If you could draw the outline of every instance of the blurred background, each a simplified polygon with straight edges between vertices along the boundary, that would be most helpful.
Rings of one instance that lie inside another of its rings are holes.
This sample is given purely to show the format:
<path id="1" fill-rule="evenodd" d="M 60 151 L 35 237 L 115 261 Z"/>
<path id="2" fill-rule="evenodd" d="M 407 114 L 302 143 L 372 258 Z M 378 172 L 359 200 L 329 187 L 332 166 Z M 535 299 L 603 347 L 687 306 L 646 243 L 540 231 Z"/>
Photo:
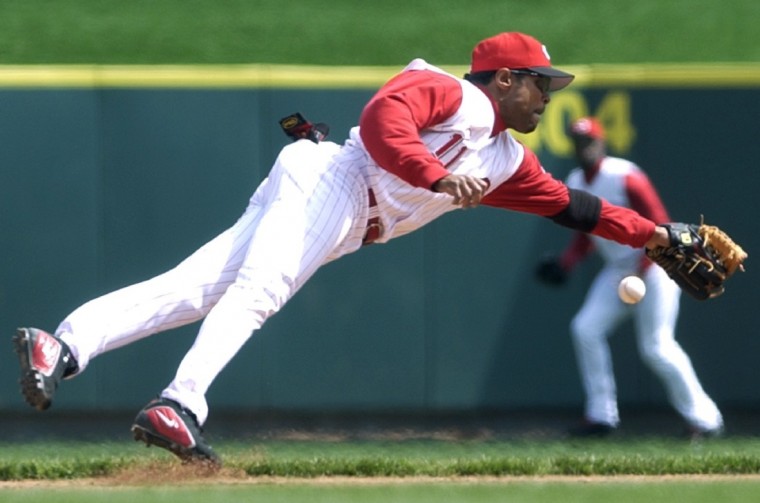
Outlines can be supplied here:
<path id="1" fill-rule="evenodd" d="M 276 122 L 293 111 L 331 125 L 331 140 L 342 143 L 373 91 L 416 56 L 460 74 L 466 71 L 473 45 L 500 31 L 524 31 L 546 43 L 554 65 L 579 75 L 574 86 L 555 94 L 538 132 L 521 139 L 537 152 L 547 170 L 562 179 L 574 165 L 565 128 L 570 119 L 591 113 L 603 118 L 609 129 L 610 153 L 632 159 L 649 173 L 675 220 L 695 222 L 701 217 L 725 230 L 750 252 L 746 272 L 731 279 L 725 296 L 702 303 L 683 297 L 677 335 L 707 391 L 727 414 L 727 428 L 755 423 L 760 402 L 756 359 L 760 352 L 753 256 L 760 247 L 755 216 L 760 105 L 760 3 L 736 0 L 727 5 L 701 0 L 619 2 L 600 0 L 517 2 L 469 1 L 281 3 L 276 1 L 114 0 L 0 0 L 0 332 L 8 337 L 0 352 L 0 415 L 16 425 L 3 431 L 24 434 L 33 416 L 17 390 L 18 366 L 9 340 L 18 326 L 35 326 L 52 331 L 69 312 L 91 298 L 166 271 L 235 221 L 287 139 Z M 324 424 L 344 418 L 519 418 L 580 418 L 583 398 L 567 327 L 600 263 L 585 263 L 564 289 L 550 289 L 533 280 L 533 266 L 542 254 L 562 250 L 570 233 L 540 218 L 483 208 L 449 215 L 413 235 L 366 249 L 327 266 L 245 346 L 210 389 L 211 422 L 226 418 L 247 424 L 284 422 L 295 417 Z M 149 338 L 96 359 L 82 376 L 64 384 L 46 418 L 115 417 L 125 431 L 134 413 L 168 383 L 199 327 L 192 325 Z M 629 323 L 611 339 L 623 422 L 647 410 L 668 430 L 680 424 L 657 379 L 640 363 Z"/>

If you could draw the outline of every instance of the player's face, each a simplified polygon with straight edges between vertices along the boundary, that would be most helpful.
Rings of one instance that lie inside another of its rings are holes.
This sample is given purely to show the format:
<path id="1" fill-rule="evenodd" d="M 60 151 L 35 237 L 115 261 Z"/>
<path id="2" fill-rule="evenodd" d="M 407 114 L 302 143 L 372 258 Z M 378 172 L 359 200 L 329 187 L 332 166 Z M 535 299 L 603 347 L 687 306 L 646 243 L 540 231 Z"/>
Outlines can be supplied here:
<path id="1" fill-rule="evenodd" d="M 579 135 L 572 136 L 575 152 L 576 159 L 581 166 L 590 168 L 595 166 L 600 159 L 604 157 L 605 153 L 605 146 L 603 141 L 586 136 Z"/>
<path id="2" fill-rule="evenodd" d="M 539 123 L 542 115 L 551 98 L 549 93 L 550 79 L 546 77 L 530 75 L 511 75 L 511 84 L 498 103 L 499 113 L 506 126 L 522 133 L 529 133 L 535 130 Z"/>

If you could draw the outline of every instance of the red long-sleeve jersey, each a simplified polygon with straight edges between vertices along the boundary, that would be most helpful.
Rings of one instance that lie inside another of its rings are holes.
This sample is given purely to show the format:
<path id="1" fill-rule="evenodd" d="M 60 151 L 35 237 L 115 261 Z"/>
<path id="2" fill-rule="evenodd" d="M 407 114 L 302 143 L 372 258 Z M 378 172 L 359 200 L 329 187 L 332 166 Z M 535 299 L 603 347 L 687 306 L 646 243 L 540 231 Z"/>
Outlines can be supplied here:
<path id="1" fill-rule="evenodd" d="M 511 138 L 497 112 L 496 105 L 482 88 L 473 96 L 472 84 L 437 70 L 423 68 L 403 71 L 381 88 L 365 107 L 359 121 L 359 136 L 368 154 L 377 165 L 415 188 L 430 190 L 436 181 L 458 170 L 481 173 L 492 182 L 482 202 L 486 205 L 545 216 L 553 216 L 567 208 L 570 198 L 568 188 L 545 171 L 534 154 Z M 600 218 L 592 234 L 636 247 L 642 247 L 654 233 L 654 223 L 630 210 L 602 201 Z M 517 162 L 516 166 L 503 166 L 508 176 L 490 170 L 509 159 Z M 486 124 L 485 136 L 489 143 L 476 139 Z M 389 191 L 380 196 L 381 207 L 383 197 L 393 197 Z M 402 205 L 394 201 L 392 205 L 395 210 Z"/>

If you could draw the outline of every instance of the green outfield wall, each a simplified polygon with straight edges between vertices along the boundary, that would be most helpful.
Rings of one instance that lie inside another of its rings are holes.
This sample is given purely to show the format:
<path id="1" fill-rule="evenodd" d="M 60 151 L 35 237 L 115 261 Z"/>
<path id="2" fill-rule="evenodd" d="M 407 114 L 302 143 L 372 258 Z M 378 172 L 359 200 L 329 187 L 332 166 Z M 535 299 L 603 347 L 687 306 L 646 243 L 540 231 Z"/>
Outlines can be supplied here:
<path id="1" fill-rule="evenodd" d="M 375 89 L 397 69 L 238 67 L 0 67 L 0 331 L 6 342 L 0 353 L 0 410 L 26 409 L 17 389 L 17 367 L 9 339 L 17 326 L 38 326 L 52 331 L 69 312 L 90 298 L 164 272 L 236 220 L 287 138 L 278 129 L 277 119 L 296 111 L 332 125 L 331 139 L 341 143 Z M 215 382 L 208 396 L 212 408 L 336 411 L 436 411 L 581 406 L 582 396 L 567 326 L 599 262 L 586 263 L 564 289 L 550 289 L 533 281 L 532 266 L 543 253 L 562 249 L 570 233 L 538 217 L 482 208 L 450 214 L 413 235 L 360 251 L 326 267 L 248 343 Z M 726 295 L 704 303 L 683 297 L 678 334 L 708 392 L 723 406 L 756 407 L 760 401 L 758 307 L 753 259 L 760 248 L 758 222 L 760 69 L 759 65 L 579 67 L 577 84 L 555 95 L 538 132 L 522 139 L 537 151 L 546 169 L 562 179 L 572 166 L 565 126 L 571 118 L 593 112 L 609 126 L 611 153 L 633 159 L 649 172 L 676 221 L 706 221 L 723 227 L 748 250 L 747 272 L 730 280 Z M 95 359 L 83 375 L 64 385 L 53 407 L 60 410 L 138 408 L 168 383 L 199 326 L 193 325 L 152 337 Z M 661 386 L 638 360 L 630 324 L 611 339 L 622 406 L 658 406 L 667 403 Z"/>

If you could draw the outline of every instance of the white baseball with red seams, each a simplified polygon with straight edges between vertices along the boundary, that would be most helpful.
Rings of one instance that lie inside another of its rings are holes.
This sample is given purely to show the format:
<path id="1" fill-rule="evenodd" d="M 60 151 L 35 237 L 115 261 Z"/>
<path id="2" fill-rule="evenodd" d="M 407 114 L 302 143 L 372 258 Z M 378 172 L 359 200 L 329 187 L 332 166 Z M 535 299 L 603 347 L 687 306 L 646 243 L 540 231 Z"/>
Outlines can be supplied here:
<path id="1" fill-rule="evenodd" d="M 636 304 L 643 298 L 646 293 L 646 286 L 642 279 L 637 276 L 628 276 L 622 279 L 618 287 L 618 295 L 623 302 L 627 304 Z"/>

